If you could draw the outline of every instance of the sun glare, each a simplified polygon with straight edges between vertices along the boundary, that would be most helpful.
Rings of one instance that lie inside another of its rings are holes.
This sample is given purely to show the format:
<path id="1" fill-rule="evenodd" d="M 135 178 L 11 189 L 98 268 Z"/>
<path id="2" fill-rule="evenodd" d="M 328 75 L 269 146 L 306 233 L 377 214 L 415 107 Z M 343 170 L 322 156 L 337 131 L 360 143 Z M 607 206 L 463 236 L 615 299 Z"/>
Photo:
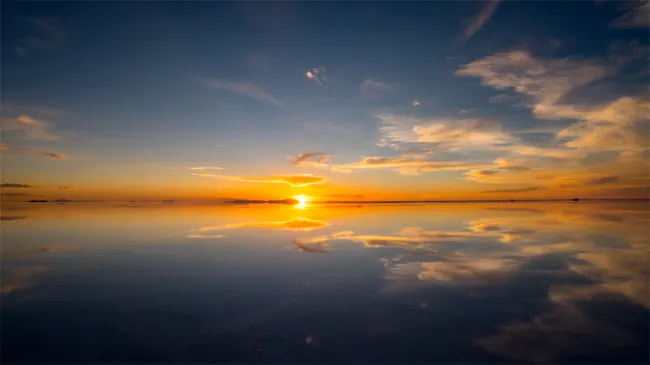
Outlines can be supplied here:
<path id="1" fill-rule="evenodd" d="M 301 209 L 305 209 L 307 206 L 307 204 L 310 199 L 308 196 L 304 195 L 297 195 L 293 197 L 293 198 L 299 202 L 295 205 L 296 208 Z"/>

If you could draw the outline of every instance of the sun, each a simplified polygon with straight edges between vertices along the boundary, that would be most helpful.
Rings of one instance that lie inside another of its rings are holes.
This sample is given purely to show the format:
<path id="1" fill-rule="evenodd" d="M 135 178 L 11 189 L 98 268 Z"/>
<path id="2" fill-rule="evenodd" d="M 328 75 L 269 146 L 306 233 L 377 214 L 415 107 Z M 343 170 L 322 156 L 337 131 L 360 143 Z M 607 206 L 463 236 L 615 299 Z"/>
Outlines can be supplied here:
<path id="1" fill-rule="evenodd" d="M 299 195 L 292 196 L 294 197 L 292 198 L 298 201 L 298 203 L 294 206 L 299 209 L 303 209 L 306 208 L 308 201 L 309 203 L 310 198 L 307 196 L 303 194 Z"/>

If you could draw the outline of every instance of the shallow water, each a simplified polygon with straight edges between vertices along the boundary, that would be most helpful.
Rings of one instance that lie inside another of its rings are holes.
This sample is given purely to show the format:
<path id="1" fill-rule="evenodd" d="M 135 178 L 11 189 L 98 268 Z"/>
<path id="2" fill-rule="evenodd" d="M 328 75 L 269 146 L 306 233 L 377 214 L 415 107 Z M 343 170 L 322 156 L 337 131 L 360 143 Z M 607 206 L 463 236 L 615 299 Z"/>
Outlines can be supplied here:
<path id="1" fill-rule="evenodd" d="M 279 205 L 233 206 L 166 204 L 46 204 L 6 203 L 2 205 L 1 248 L 1 334 L 3 363 L 139 362 L 424 363 L 513 363 L 530 362 L 647 363 L 649 347 L 649 231 L 648 202 L 539 203 L 471 203 L 415 205 L 357 205 L 292 207 Z"/>

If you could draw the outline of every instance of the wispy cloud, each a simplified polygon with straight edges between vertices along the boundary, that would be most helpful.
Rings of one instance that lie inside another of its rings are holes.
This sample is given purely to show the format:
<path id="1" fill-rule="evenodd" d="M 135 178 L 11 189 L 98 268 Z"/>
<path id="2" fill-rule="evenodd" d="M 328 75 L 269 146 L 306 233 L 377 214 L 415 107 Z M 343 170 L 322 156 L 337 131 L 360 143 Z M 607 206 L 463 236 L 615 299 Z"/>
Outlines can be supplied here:
<path id="1" fill-rule="evenodd" d="M 66 42 L 66 36 L 62 26 L 58 20 L 50 17 L 51 18 L 29 18 L 28 21 L 37 34 L 33 36 L 22 38 L 15 49 L 18 54 L 22 56 L 26 56 L 31 53 L 39 51 L 48 51 L 56 48 Z"/>
<path id="2" fill-rule="evenodd" d="M 58 186 L 59 189 L 72 189 L 76 187 L 75 185 L 68 185 L 64 186 Z"/>
<path id="3" fill-rule="evenodd" d="M 483 191 L 483 193 L 517 193 L 528 192 L 537 191 L 541 189 L 538 187 L 525 187 L 527 188 L 507 189 L 503 189 L 493 190 Z"/>
<path id="4" fill-rule="evenodd" d="M 33 186 L 28 184 L 9 183 L 2 183 L 0 186 L 0 187 L 5 188 L 30 188 Z"/>
<path id="5" fill-rule="evenodd" d="M 27 140 L 54 141 L 62 140 L 63 135 L 55 131 L 52 123 L 48 121 L 35 119 L 27 115 L 21 115 L 16 118 L 4 117 L 2 119 L 1 132 L 16 132 L 21 133 L 23 138 Z"/>
<path id="6" fill-rule="evenodd" d="M 205 80 L 206 85 L 215 89 L 225 90 L 232 93 L 245 96 L 255 100 L 280 106 L 284 106 L 282 102 L 281 102 L 268 92 L 264 90 L 258 85 L 248 82 L 221 80 Z"/>
<path id="7" fill-rule="evenodd" d="M 312 80 L 318 84 L 320 85 L 327 84 L 329 81 L 328 77 L 325 74 L 327 70 L 324 66 L 320 66 L 319 67 L 313 68 L 305 73 L 305 75 L 308 79 Z"/>
<path id="8" fill-rule="evenodd" d="M 463 66 L 457 71 L 457 75 L 479 77 L 483 84 L 499 90 L 511 89 L 534 100 L 530 107 L 534 116 L 539 119 L 556 120 L 576 120 L 578 121 L 556 135 L 565 148 L 594 148 L 600 150 L 629 151 L 641 151 L 646 149 L 648 144 L 647 128 L 649 119 L 648 114 L 650 103 L 643 98 L 623 95 L 612 101 L 594 104 L 574 104 L 565 101 L 570 93 L 575 96 L 576 92 L 587 85 L 614 75 L 634 59 L 642 59 L 643 55 L 647 56 L 647 49 L 636 49 L 630 46 L 629 55 L 622 56 L 612 52 L 609 59 L 544 59 L 535 57 L 525 50 L 503 52 L 475 61 Z"/>
<path id="9" fill-rule="evenodd" d="M 616 28 L 646 28 L 650 27 L 650 2 L 646 0 L 641 0 L 639 1 L 623 2 L 620 6 L 624 13 L 619 17 L 613 20 L 610 24 L 611 27 Z"/>
<path id="10" fill-rule="evenodd" d="M 383 122 L 380 131 L 385 140 L 394 142 L 409 143 L 426 143 L 436 147 L 447 146 L 454 148 L 465 148 L 505 144 L 510 142 L 511 138 L 501 130 L 500 124 L 497 120 L 484 119 L 427 118 L 403 116 L 392 114 L 381 114 L 377 117 Z"/>
<path id="11" fill-rule="evenodd" d="M 481 164 L 457 161 L 440 161 L 424 158 L 424 155 L 405 154 L 401 156 L 387 157 L 364 157 L 359 161 L 342 164 L 337 164 L 329 163 L 329 158 L 320 157 L 320 152 L 318 155 L 304 154 L 300 155 L 294 162 L 297 166 L 306 166 L 320 168 L 330 170 L 336 172 L 348 173 L 354 170 L 383 169 L 392 169 L 404 175 L 416 175 L 423 172 L 446 171 L 452 171 L 463 170 L 486 166 Z M 319 158 L 315 161 L 308 159 L 313 157 Z"/>
<path id="12" fill-rule="evenodd" d="M 31 153 L 38 154 L 49 157 L 57 159 L 66 159 L 67 155 L 61 153 L 49 152 L 41 150 L 40 149 L 28 148 L 27 151 Z"/>
<path id="13" fill-rule="evenodd" d="M 585 181 L 584 185 L 601 185 L 613 183 L 619 180 L 619 176 L 603 176 L 605 177 L 601 177 L 592 179 Z"/>
<path id="14" fill-rule="evenodd" d="M 9 148 L 4 144 L 0 144 L 0 150 L 5 150 Z"/>
<path id="15" fill-rule="evenodd" d="M 19 192 L 8 192 L 0 191 L 0 194 L 2 194 L 2 196 L 20 197 L 33 196 L 32 194 Z"/>
<path id="16" fill-rule="evenodd" d="M 482 27 L 490 20 L 496 11 L 498 7 L 502 0 L 489 0 L 485 2 L 483 7 L 475 16 L 464 30 L 463 35 L 464 40 L 468 40 Z"/>
<path id="17" fill-rule="evenodd" d="M 489 98 L 490 103 L 502 103 L 510 101 L 519 99 L 520 97 L 515 95 L 511 95 L 502 93 L 502 94 L 497 95 Z"/>
<path id="18" fill-rule="evenodd" d="M 259 183 L 284 183 L 296 187 L 300 187 L 324 183 L 326 178 L 309 174 L 297 175 L 274 176 L 270 177 L 244 177 L 199 173 L 194 173 L 193 175 L 204 177 L 221 179 L 225 180 L 246 182 Z"/>
<path id="19" fill-rule="evenodd" d="M 362 82 L 360 87 L 361 95 L 364 98 L 370 99 L 371 98 L 379 98 L 385 93 L 391 90 L 393 87 L 392 85 L 386 82 L 381 81 L 372 79 L 367 79 Z"/>
<path id="20" fill-rule="evenodd" d="M 305 153 L 301 154 L 291 162 L 297 165 L 309 163 L 323 163 L 327 162 L 329 158 L 327 154 L 322 152 L 314 152 L 310 153 Z"/>
<path id="21" fill-rule="evenodd" d="M 202 227 L 191 231 L 194 234 L 202 234 L 206 232 L 229 230 L 247 228 L 265 228 L 296 231 L 309 231 L 322 228 L 329 226 L 329 223 L 321 220 L 318 220 L 301 217 L 294 217 L 284 221 L 273 221 L 251 222 L 232 223 L 223 225 Z"/>
<path id="22" fill-rule="evenodd" d="M 523 171 L 530 170 L 530 167 L 520 165 L 512 161 L 511 161 L 501 158 L 495 160 L 495 164 L 498 169 L 507 170 L 519 171 Z"/>
<path id="23" fill-rule="evenodd" d="M 215 170 L 221 170 L 225 169 L 223 167 L 211 166 L 202 166 L 198 167 L 190 167 L 187 169 L 194 171 L 198 171 Z"/>

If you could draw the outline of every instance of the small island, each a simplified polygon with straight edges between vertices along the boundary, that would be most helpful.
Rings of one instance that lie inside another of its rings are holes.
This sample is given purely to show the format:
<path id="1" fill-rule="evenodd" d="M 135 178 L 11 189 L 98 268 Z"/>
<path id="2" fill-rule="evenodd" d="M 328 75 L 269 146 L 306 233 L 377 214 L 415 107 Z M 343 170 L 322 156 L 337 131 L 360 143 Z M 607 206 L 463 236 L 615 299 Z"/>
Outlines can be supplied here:
<path id="1" fill-rule="evenodd" d="M 47 203 L 50 201 L 46 200 L 31 200 L 27 202 L 34 203 Z"/>

